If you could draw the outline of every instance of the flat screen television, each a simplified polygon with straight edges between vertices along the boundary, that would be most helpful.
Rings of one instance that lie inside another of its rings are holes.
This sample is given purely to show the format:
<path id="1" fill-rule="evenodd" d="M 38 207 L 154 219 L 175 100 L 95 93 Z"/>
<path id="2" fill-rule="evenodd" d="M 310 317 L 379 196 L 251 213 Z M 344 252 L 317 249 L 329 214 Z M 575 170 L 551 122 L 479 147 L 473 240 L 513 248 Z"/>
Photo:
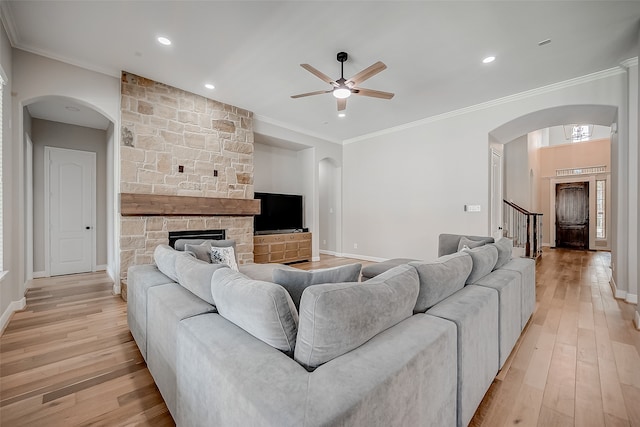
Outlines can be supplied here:
<path id="1" fill-rule="evenodd" d="M 303 229 L 303 196 L 299 195 L 278 194 L 270 193 L 262 193 L 256 192 L 254 198 L 260 200 L 261 210 L 261 214 L 254 216 L 254 230 L 256 234 L 267 234 L 270 232 L 290 232 Z"/>

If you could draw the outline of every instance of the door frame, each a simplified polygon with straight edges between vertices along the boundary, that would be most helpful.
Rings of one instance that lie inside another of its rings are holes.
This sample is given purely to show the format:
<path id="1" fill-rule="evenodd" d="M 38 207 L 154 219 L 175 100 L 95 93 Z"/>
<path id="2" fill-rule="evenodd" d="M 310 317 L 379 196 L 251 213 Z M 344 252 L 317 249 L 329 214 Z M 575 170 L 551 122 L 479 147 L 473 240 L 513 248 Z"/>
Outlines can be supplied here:
<path id="1" fill-rule="evenodd" d="M 549 243 L 554 249 L 556 245 L 556 185 L 559 184 L 581 182 L 589 182 L 589 228 L 588 232 L 589 236 L 588 250 L 597 250 L 595 243 L 596 239 L 596 221 L 592 220 L 596 217 L 596 206 L 595 202 L 596 194 L 596 175 L 586 175 L 584 176 L 574 176 L 559 178 L 555 178 L 550 179 L 550 207 L 549 211 L 550 215 L 550 234 Z"/>
<path id="2" fill-rule="evenodd" d="M 88 151 L 45 146 L 44 151 L 44 247 L 45 277 L 51 277 L 50 256 L 50 183 L 49 179 L 51 159 L 51 152 L 56 151 L 63 153 L 66 152 L 77 152 L 90 154 L 93 159 L 93 165 L 91 173 L 91 220 L 92 226 L 90 231 L 91 237 L 91 271 L 96 272 L 96 184 L 96 153 Z"/>
<path id="3" fill-rule="evenodd" d="M 33 252 L 34 248 L 33 241 L 33 179 L 33 142 L 29 134 L 25 132 L 24 143 L 25 156 L 24 161 L 25 168 L 24 172 L 25 194 L 25 218 L 27 226 L 25 228 L 25 282 L 23 292 L 28 287 L 34 277 L 33 264 Z"/>
<path id="4" fill-rule="evenodd" d="M 503 182 L 504 170 L 503 153 L 492 147 L 490 149 L 490 159 L 489 163 L 490 175 L 490 181 L 489 185 L 490 189 L 490 198 L 489 202 L 490 216 L 489 221 L 490 235 L 496 239 L 502 237 L 503 215 L 503 210 L 504 188 Z M 496 195 L 494 192 L 496 178 L 494 173 L 493 163 L 494 156 L 499 159 L 499 168 L 500 174 L 498 182 L 500 194 Z M 499 207 L 495 210 L 493 204 L 495 198 L 499 198 L 497 204 Z"/>

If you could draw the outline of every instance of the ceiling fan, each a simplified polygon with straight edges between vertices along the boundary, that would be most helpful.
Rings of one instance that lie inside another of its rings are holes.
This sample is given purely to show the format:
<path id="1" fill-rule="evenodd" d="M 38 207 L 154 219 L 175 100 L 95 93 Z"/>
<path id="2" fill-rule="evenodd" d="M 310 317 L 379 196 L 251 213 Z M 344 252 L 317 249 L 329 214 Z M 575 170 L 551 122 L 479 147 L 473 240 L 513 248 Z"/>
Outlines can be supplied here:
<path id="1" fill-rule="evenodd" d="M 379 61 L 356 74 L 352 77 L 348 79 L 344 79 L 344 63 L 348 58 L 347 52 L 338 52 L 337 59 L 341 64 L 341 76 L 338 80 L 333 80 L 329 77 L 315 68 L 308 64 L 299 64 L 305 69 L 327 83 L 334 87 L 329 90 L 323 90 L 300 94 L 291 96 L 291 98 L 297 98 L 328 93 L 332 93 L 337 100 L 337 107 L 338 111 L 345 110 L 347 98 L 353 94 L 358 95 L 386 99 L 391 99 L 395 95 L 392 93 L 358 87 L 359 84 L 379 73 L 387 68 L 385 64 Z"/>

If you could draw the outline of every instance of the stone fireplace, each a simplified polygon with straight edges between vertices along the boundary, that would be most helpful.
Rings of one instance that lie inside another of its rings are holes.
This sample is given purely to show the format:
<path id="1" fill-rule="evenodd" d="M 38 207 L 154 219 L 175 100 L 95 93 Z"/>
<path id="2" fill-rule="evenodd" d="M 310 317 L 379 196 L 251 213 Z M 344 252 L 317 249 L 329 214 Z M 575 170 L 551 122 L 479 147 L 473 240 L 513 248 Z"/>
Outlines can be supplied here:
<path id="1" fill-rule="evenodd" d="M 128 266 L 153 262 L 153 252 L 158 244 L 169 244 L 169 232 L 196 230 L 225 230 L 226 238 L 235 240 L 239 264 L 253 263 L 253 215 L 243 207 L 253 202 L 253 143 L 252 114 L 253 113 L 123 71 L 121 82 L 121 140 L 120 153 L 121 171 L 120 190 L 121 194 L 120 219 L 120 279 L 125 282 Z"/>

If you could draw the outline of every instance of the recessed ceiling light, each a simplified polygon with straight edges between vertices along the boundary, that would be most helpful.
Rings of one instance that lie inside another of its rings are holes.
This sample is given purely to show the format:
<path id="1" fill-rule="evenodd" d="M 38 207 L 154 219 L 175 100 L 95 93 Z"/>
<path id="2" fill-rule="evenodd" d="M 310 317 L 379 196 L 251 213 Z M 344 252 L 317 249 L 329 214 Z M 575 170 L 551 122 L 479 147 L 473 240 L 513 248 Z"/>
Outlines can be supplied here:
<path id="1" fill-rule="evenodd" d="M 215 88 L 215 86 L 214 85 L 210 83 L 207 83 L 203 86 L 206 86 L 204 87 L 211 90 Z"/>
<path id="2" fill-rule="evenodd" d="M 65 109 L 72 112 L 79 112 L 80 110 L 80 109 L 74 106 L 66 106 Z"/>
<path id="3" fill-rule="evenodd" d="M 161 36 L 157 38 L 158 42 L 162 44 L 163 45 L 167 45 L 165 46 L 171 45 L 172 41 L 165 37 Z"/>
<path id="4" fill-rule="evenodd" d="M 486 64 L 493 62 L 497 58 L 494 56 L 488 56 L 481 61 Z"/>
<path id="5" fill-rule="evenodd" d="M 338 117 L 342 118 L 345 117 L 346 117 L 346 113 L 338 113 Z"/>

